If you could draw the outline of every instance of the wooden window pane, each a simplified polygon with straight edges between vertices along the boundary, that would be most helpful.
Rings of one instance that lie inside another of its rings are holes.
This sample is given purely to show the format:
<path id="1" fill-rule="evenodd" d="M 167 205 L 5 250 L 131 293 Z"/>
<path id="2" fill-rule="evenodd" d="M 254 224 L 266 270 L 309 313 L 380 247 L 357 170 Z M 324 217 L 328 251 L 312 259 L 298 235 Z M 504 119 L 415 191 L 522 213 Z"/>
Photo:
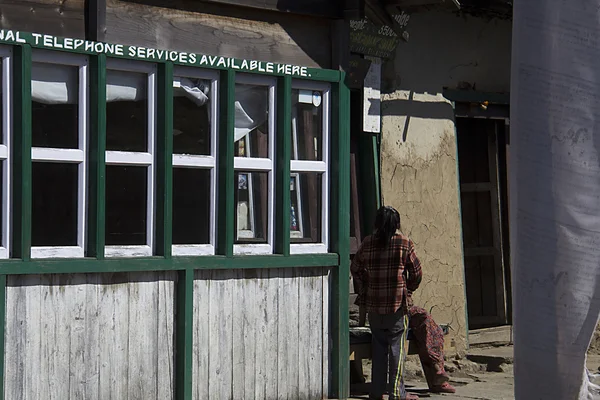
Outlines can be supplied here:
<path id="1" fill-rule="evenodd" d="M 248 172 L 236 171 L 234 176 L 235 188 L 235 214 L 236 244 L 250 244 L 267 243 L 268 231 L 268 173 L 264 172 Z"/>
<path id="2" fill-rule="evenodd" d="M 32 162 L 32 246 L 77 246 L 78 182 L 78 164 L 73 164 L 38 162 Z"/>
<path id="3" fill-rule="evenodd" d="M 173 244 L 210 244 L 210 197 L 211 171 L 206 169 L 173 168 Z"/>
<path id="4" fill-rule="evenodd" d="M 210 96 L 214 95 L 208 91 L 211 86 L 209 81 L 191 78 L 179 78 L 182 83 L 189 81 L 189 84 L 198 89 L 199 93 L 194 96 L 189 95 L 182 87 L 174 88 L 173 111 L 173 154 L 211 155 L 210 104 Z"/>
<path id="5" fill-rule="evenodd" d="M 293 89 L 292 94 L 293 103 L 292 118 L 292 159 L 296 160 L 323 161 L 323 104 L 322 100 L 323 96 L 322 92 L 317 91 Z"/>
<path id="6" fill-rule="evenodd" d="M 106 245 L 145 245 L 147 238 L 147 172 L 147 167 L 131 166 L 123 166 L 107 165 L 106 170 Z"/>
<path id="7" fill-rule="evenodd" d="M 291 243 L 320 243 L 322 240 L 322 200 L 323 196 L 322 187 L 322 173 L 292 173 L 290 182 L 291 212 Z"/>
<path id="8" fill-rule="evenodd" d="M 125 151 L 148 152 L 148 102 L 147 97 L 148 75 L 143 73 L 107 70 L 107 95 L 106 118 L 106 149 L 114 151 Z"/>
<path id="9" fill-rule="evenodd" d="M 32 67 L 32 147 L 78 148 L 79 125 L 79 67 L 33 62 Z"/>
<path id="10" fill-rule="evenodd" d="M 269 86 L 263 86 L 244 84 L 236 84 L 235 119 L 235 157 L 269 158 Z"/>

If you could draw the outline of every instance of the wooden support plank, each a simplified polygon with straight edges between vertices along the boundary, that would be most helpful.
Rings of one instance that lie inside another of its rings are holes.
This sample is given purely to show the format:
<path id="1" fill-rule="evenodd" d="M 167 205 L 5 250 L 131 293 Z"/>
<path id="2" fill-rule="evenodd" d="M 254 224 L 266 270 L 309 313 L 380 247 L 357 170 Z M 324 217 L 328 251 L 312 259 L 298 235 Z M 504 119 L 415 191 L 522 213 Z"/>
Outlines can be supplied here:
<path id="1" fill-rule="evenodd" d="M 270 336 L 271 332 L 267 331 L 269 324 L 270 316 L 267 309 L 267 302 L 270 286 L 272 281 L 269 277 L 269 270 L 257 270 L 257 284 L 255 296 L 255 303 L 253 307 L 257 316 L 255 329 L 256 329 L 255 357 L 254 361 L 255 369 L 253 374 L 255 393 L 248 398 L 261 399 L 269 398 L 266 392 L 267 382 L 273 379 L 273 376 L 269 376 L 267 371 L 268 367 L 273 361 L 268 353 L 270 342 L 277 339 L 277 334 Z"/>
<path id="2" fill-rule="evenodd" d="M 30 46 L 26 44 L 21 46 L 14 46 L 14 85 L 13 96 L 14 100 L 13 147 L 12 153 L 13 171 L 13 181 L 21 184 L 13 189 L 13 211 L 12 215 L 13 241 L 12 256 L 27 261 L 31 256 L 31 212 L 32 208 L 31 165 L 31 148 L 32 116 L 31 83 L 32 54 Z"/>
<path id="3" fill-rule="evenodd" d="M 157 290 L 158 298 L 158 340 L 157 344 L 159 351 L 157 370 L 157 375 L 161 381 L 158 385 L 157 400 L 173 399 L 175 391 L 175 375 L 173 369 L 173 361 L 175 358 L 175 348 L 173 339 L 175 336 L 175 332 L 174 316 L 176 315 L 175 308 L 176 289 L 175 284 L 177 276 L 174 272 L 162 272 L 158 274 Z"/>
<path id="4" fill-rule="evenodd" d="M 266 366 L 265 371 L 265 399 L 278 399 L 278 389 L 279 385 L 278 376 L 278 372 L 283 366 L 279 361 L 278 350 L 279 342 L 284 333 L 279 330 L 279 314 L 280 306 L 279 289 L 281 282 L 282 269 L 272 269 L 268 270 L 263 270 L 263 278 L 268 280 L 266 303 L 266 316 L 267 320 L 265 337 L 266 343 L 266 350 L 263 355 Z"/>
<path id="5" fill-rule="evenodd" d="M 291 114 L 292 86 L 291 77 L 287 76 L 278 79 L 277 86 L 277 119 L 278 125 L 276 139 L 276 201 L 275 208 L 276 212 L 275 239 L 275 253 L 287 256 L 290 254 L 290 191 L 289 187 L 290 177 L 291 141 Z"/>
<path id="6" fill-rule="evenodd" d="M 211 271 L 196 271 L 194 283 L 194 326 L 193 349 L 194 364 L 193 367 L 193 388 L 192 399 L 197 400 L 209 399 L 209 359 L 211 346 L 210 335 L 210 283 Z"/>
<path id="7" fill-rule="evenodd" d="M 175 358 L 176 380 L 175 384 L 176 394 L 175 398 L 178 400 L 189 400 L 192 395 L 193 375 L 192 377 L 193 369 L 192 363 L 193 355 L 193 321 L 194 299 L 193 295 L 194 285 L 194 272 L 191 270 L 179 271 L 177 283 L 176 312 L 176 351 Z"/>
<path id="8" fill-rule="evenodd" d="M 171 62 L 158 64 L 157 101 L 157 117 L 156 180 L 156 246 L 155 253 L 170 259 L 172 252 L 172 223 L 173 169 L 172 165 L 173 141 L 173 66 Z"/>
<path id="9" fill-rule="evenodd" d="M 256 360 L 257 330 L 257 325 L 264 316 L 258 313 L 257 298 L 258 281 L 257 270 L 237 270 L 234 282 L 234 291 L 239 295 L 234 297 L 233 319 L 233 399 L 247 399 L 254 398 L 256 382 L 255 373 L 257 366 Z"/>
<path id="10" fill-rule="evenodd" d="M 332 240 L 331 251 L 339 254 L 339 267 L 333 271 L 333 285 L 331 306 L 333 347 L 332 352 L 332 362 L 333 372 L 331 389 L 335 398 L 346 399 L 349 394 L 349 364 L 348 360 L 349 348 L 349 280 L 350 276 L 349 265 L 349 239 L 350 235 L 349 220 L 350 206 L 349 202 L 350 188 L 350 151 L 349 100 L 350 92 L 344 82 L 345 74 L 342 74 L 342 80 L 337 84 L 333 85 L 332 139 L 331 184 L 331 234 Z"/>
<path id="11" fill-rule="evenodd" d="M 324 275 L 322 281 L 322 311 L 323 315 L 322 322 L 323 344 L 322 368 L 323 374 L 322 388 L 323 398 L 326 398 L 331 392 L 331 385 L 333 369 L 331 368 L 332 352 L 332 341 L 330 336 L 331 328 L 331 308 L 330 301 L 331 301 L 332 277 L 331 268 L 323 268 Z"/>
<path id="12" fill-rule="evenodd" d="M 230 112 L 220 118 L 219 150 L 218 165 L 218 180 L 217 197 L 219 200 L 217 207 L 217 239 L 216 254 L 223 255 L 229 257 L 233 256 L 234 231 L 235 229 L 234 219 L 238 215 L 235 211 L 234 198 L 234 131 L 235 113 Z M 235 110 L 235 73 L 233 70 L 221 71 L 220 80 L 220 90 L 219 101 L 220 110 Z"/>
<path id="13" fill-rule="evenodd" d="M 233 299 L 238 297 L 234 296 L 233 283 L 235 271 L 231 270 L 225 271 L 218 271 L 213 272 L 210 288 L 210 340 L 211 346 L 210 350 L 209 391 L 209 399 L 233 399 L 232 394 L 232 373 L 233 365 L 232 361 L 233 343 Z"/>
<path id="14" fill-rule="evenodd" d="M 87 40 L 98 41 L 104 41 L 106 32 L 106 0 L 85 0 L 85 36 Z"/>
<path id="15" fill-rule="evenodd" d="M 105 237 L 105 182 L 106 118 L 106 56 L 102 54 L 95 56 L 90 56 L 90 106 L 89 113 L 90 119 L 89 162 L 88 183 L 88 218 L 87 233 L 88 241 L 86 245 L 87 256 L 99 259 L 104 259 Z"/>
<path id="16" fill-rule="evenodd" d="M 488 138 L 488 153 L 490 177 L 490 181 L 494 190 L 490 192 L 491 202 L 491 218 L 493 237 L 493 244 L 497 251 L 494 258 L 494 275 L 496 298 L 496 306 L 498 319 L 500 324 L 506 323 L 505 283 L 504 278 L 501 227 L 500 226 L 501 220 L 500 210 L 498 164 L 498 153 L 497 149 L 498 143 L 498 123 L 494 122 L 489 129 Z"/>

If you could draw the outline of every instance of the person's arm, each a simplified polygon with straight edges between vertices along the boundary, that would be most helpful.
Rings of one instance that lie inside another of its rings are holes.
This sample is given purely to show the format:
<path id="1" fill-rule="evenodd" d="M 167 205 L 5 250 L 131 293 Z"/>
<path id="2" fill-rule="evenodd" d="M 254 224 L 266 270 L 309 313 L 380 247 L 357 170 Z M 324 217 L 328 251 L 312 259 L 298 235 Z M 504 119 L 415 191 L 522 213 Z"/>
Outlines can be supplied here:
<path id="1" fill-rule="evenodd" d="M 414 243 L 410 239 L 409 246 L 406 263 L 407 279 L 407 290 L 411 293 L 417 290 L 421 282 L 422 278 L 422 273 L 420 261 L 417 256 L 415 252 Z"/>
<path id="2" fill-rule="evenodd" d="M 355 287 L 358 295 L 357 304 L 361 305 L 360 304 L 364 302 L 364 289 L 366 286 L 368 278 L 364 256 L 363 247 L 362 243 L 354 257 L 350 267 L 354 282 Z"/>

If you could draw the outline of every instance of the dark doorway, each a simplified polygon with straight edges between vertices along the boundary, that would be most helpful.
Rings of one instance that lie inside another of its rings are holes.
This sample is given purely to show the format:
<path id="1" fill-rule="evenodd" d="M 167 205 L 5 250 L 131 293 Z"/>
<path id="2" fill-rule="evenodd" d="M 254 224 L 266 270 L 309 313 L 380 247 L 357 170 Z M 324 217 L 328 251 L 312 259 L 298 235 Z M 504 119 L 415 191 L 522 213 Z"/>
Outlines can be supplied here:
<path id="1" fill-rule="evenodd" d="M 508 231 L 508 202 L 507 165 L 508 126 L 505 119 L 457 118 L 456 123 L 458 139 L 458 148 L 464 254 L 469 330 L 504 325 L 511 323 L 510 266 Z"/>

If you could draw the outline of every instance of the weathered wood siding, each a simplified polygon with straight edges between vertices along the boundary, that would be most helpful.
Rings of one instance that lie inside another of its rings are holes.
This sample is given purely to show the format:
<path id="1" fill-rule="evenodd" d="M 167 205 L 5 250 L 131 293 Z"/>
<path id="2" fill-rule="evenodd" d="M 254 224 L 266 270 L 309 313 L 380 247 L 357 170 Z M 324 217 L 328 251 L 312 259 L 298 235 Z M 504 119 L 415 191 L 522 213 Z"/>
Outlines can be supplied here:
<path id="1" fill-rule="evenodd" d="M 12 400 L 61 400 L 72 399 L 101 400 L 118 399 L 163 400 L 173 398 L 174 282 L 177 276 L 173 273 L 133 273 L 127 274 L 32 275 L 8 277 L 5 341 L 5 398 Z"/>
<path id="2" fill-rule="evenodd" d="M 215 4 L 192 0 L 137 0 L 133 1 L 107 0 L 106 31 L 106 41 L 131 45 L 172 50 L 284 63 L 312 67 L 331 68 L 331 20 L 314 17 L 309 17 Z"/>
<path id="3" fill-rule="evenodd" d="M 0 28 L 26 31 L 78 38 L 85 38 L 84 0 L 0 0 Z"/>
<path id="4" fill-rule="evenodd" d="M 165 400 L 174 398 L 175 273 L 132 273 L 128 274 L 89 274 L 13 276 L 9 278 L 7 293 L 5 364 L 5 398 L 12 400 L 111 400 Z M 330 273 L 328 268 L 286 268 L 288 269 L 197 271 L 194 288 L 193 397 L 199 400 L 286 399 L 311 400 L 325 398 L 328 394 L 330 363 L 329 313 Z"/>
<path id="5" fill-rule="evenodd" d="M 209 399 L 267 399 L 320 399 L 327 397 L 329 377 L 329 270 L 324 268 L 298 269 L 283 269 L 222 271 L 196 271 L 194 291 L 194 321 L 193 398 L 198 400 Z"/>

